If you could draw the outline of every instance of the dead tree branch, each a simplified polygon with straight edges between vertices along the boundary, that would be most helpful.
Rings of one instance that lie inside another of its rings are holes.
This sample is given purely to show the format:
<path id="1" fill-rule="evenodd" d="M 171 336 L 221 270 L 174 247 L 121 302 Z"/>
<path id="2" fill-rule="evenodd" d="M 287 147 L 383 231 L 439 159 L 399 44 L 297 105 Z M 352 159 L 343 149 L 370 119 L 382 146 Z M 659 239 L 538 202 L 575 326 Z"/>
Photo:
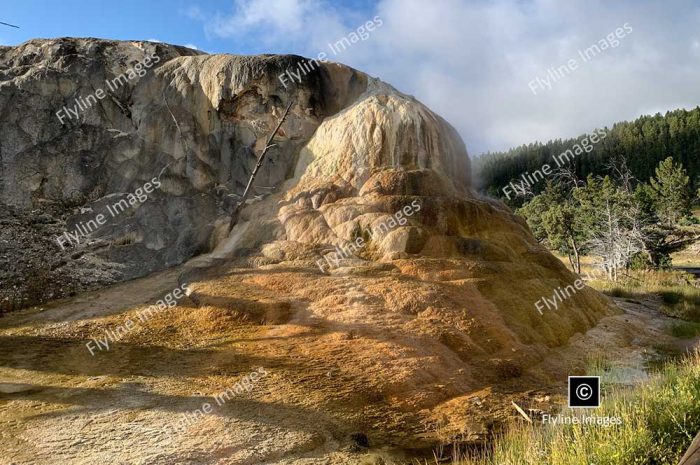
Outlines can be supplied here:
<path id="1" fill-rule="evenodd" d="M 247 199 L 257 174 L 264 162 L 267 151 L 277 144 L 272 144 L 272 140 L 281 127 L 287 116 L 293 102 L 290 102 L 281 117 L 275 129 L 270 134 L 252 172 L 246 187 L 232 215 L 229 230 L 236 224 L 240 212 L 245 205 Z"/>

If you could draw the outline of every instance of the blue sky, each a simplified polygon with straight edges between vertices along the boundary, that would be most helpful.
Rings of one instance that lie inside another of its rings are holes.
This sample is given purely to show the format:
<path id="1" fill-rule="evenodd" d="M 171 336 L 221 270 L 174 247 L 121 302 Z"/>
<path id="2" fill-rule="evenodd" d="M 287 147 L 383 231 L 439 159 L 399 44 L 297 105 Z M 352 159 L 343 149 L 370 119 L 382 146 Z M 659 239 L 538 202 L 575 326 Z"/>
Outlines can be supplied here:
<path id="1" fill-rule="evenodd" d="M 0 26 L 0 44 L 15 45 L 32 38 L 85 37 L 158 41 L 190 46 L 212 53 L 254 54 L 261 53 L 292 53 L 312 57 L 378 15 L 384 24 L 369 37 L 332 59 L 369 73 L 418 98 L 457 128 L 471 153 L 505 149 L 518 144 L 572 136 L 644 114 L 700 105 L 700 2 L 696 0 L 408 0 L 162 0 L 78 1 L 1 0 L 0 21 L 16 24 L 20 29 Z M 599 44 L 625 25 L 628 32 L 584 64 L 579 58 L 576 69 L 553 80 L 550 70 L 579 57 L 578 51 Z"/>
<path id="2" fill-rule="evenodd" d="M 244 53 L 247 44 L 233 44 L 217 40 L 213 42 L 206 39 L 204 29 L 184 13 L 190 4 L 186 2 L 130 0 L 110 1 L 94 1 L 66 0 L 62 1 L 22 0 L 3 0 L 3 7 L 0 13 L 0 21 L 18 25 L 21 29 L 0 28 L 0 39 L 6 44 L 15 45 L 32 38 L 79 37 L 92 37 L 127 40 L 141 39 L 139 40 L 157 39 L 166 42 L 178 44 L 205 44 L 214 52 Z M 211 3 L 223 8 L 230 6 L 230 2 L 218 1 Z"/>
<path id="3" fill-rule="evenodd" d="M 16 45 L 33 38 L 80 37 L 92 37 L 125 40 L 143 40 L 156 39 L 164 42 L 181 45 L 189 44 L 212 53 L 254 54 L 261 53 L 299 53 L 292 43 L 265 44 L 258 41 L 258 33 L 232 40 L 207 30 L 205 25 L 218 16 L 234 15 L 237 10 L 235 0 L 209 0 L 198 3 L 174 0 L 121 0 L 117 1 L 97 0 L 2 0 L 0 20 L 21 27 L 17 29 L 0 26 L 0 43 L 7 45 Z M 362 18 L 368 17 L 378 2 L 371 0 L 353 0 L 334 3 L 331 8 L 347 17 L 352 13 Z"/>

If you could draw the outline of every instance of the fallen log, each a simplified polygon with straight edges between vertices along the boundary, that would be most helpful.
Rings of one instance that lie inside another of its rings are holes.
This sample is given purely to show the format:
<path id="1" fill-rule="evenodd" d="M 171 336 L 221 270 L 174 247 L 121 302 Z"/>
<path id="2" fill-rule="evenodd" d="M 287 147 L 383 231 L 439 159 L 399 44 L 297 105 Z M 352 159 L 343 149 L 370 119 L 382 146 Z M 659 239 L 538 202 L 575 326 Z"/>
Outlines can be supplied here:
<path id="1" fill-rule="evenodd" d="M 700 465 L 700 433 L 698 433 L 686 453 L 682 458 L 679 463 L 679 465 Z"/>

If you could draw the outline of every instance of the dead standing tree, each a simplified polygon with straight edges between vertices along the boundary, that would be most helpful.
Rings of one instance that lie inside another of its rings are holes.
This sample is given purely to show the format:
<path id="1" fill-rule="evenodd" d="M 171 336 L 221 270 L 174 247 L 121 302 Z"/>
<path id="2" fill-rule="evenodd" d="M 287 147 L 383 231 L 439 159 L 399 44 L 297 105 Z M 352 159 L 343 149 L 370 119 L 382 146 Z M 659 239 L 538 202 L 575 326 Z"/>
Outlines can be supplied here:
<path id="1" fill-rule="evenodd" d="M 272 140 L 283 124 L 294 101 L 291 101 L 280 118 L 276 127 L 270 134 L 251 174 L 246 187 L 231 216 L 231 219 L 229 225 L 229 231 L 234 227 L 238 220 L 239 215 L 245 204 L 255 179 L 259 170 L 263 165 L 267 151 L 278 144 L 272 144 Z"/>

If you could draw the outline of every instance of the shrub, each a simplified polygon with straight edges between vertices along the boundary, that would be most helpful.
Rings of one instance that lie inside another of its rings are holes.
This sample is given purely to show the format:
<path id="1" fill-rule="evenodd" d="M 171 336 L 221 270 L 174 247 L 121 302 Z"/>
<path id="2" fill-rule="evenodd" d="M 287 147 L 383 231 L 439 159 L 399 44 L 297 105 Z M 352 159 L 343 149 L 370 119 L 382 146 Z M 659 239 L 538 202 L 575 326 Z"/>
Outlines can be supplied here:
<path id="1" fill-rule="evenodd" d="M 659 294 L 663 302 L 670 305 L 675 305 L 681 302 L 683 298 L 683 294 L 681 292 L 673 291 L 660 291 Z"/>
<path id="2" fill-rule="evenodd" d="M 674 337 L 685 339 L 690 339 L 696 337 L 700 335 L 700 323 L 692 322 L 683 322 L 673 325 L 671 332 Z"/>

